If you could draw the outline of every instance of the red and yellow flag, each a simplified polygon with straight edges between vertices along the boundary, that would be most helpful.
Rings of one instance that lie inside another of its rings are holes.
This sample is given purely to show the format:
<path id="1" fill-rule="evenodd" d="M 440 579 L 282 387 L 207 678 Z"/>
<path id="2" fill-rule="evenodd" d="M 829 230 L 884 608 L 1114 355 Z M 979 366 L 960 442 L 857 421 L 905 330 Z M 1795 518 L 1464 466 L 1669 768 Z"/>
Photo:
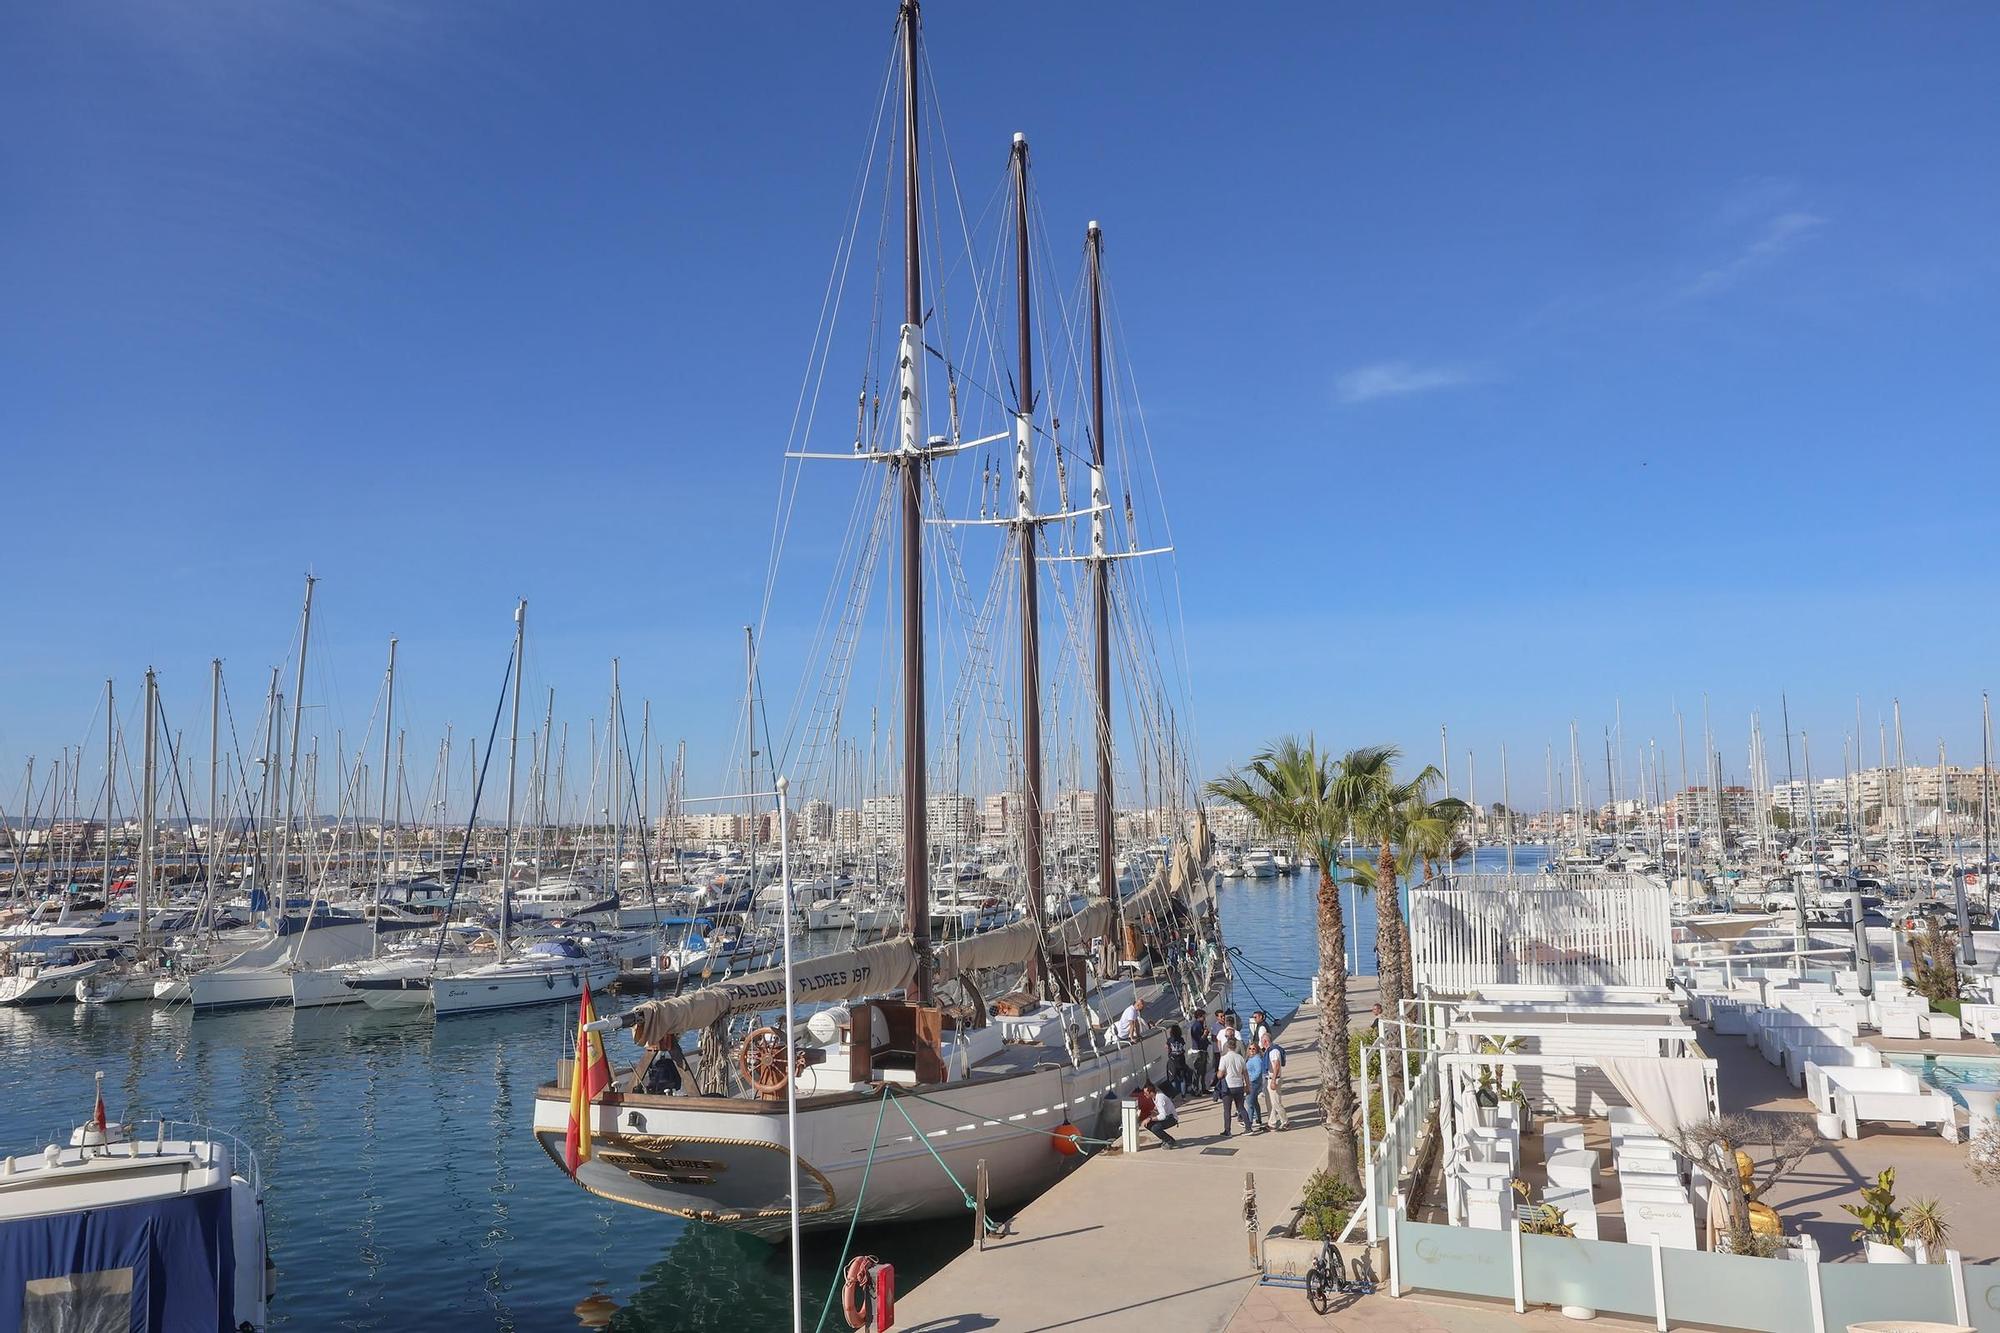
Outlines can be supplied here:
<path id="1" fill-rule="evenodd" d="M 566 1168 L 574 1178 L 581 1164 L 592 1157 L 589 1107 L 610 1085 L 611 1075 L 601 1036 L 586 1027 L 597 1020 L 591 995 L 586 983 L 579 1008 L 566 1145 Z"/>

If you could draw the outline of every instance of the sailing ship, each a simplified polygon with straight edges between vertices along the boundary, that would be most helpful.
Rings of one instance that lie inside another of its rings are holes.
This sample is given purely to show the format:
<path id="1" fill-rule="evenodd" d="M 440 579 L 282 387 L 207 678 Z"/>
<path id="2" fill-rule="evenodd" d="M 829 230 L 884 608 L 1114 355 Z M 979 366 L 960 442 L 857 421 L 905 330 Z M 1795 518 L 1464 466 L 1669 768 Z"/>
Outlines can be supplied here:
<path id="1" fill-rule="evenodd" d="M 581 1187 L 611 1200 L 777 1239 L 796 1221 L 803 1229 L 964 1214 L 975 1163 L 985 1161 L 996 1208 L 1025 1200 L 1055 1181 L 1082 1137 L 1108 1134 L 1120 1100 L 1164 1066 L 1167 1020 L 1226 996 L 1209 863 L 1212 843 L 1159 697 L 1128 723 L 1158 747 L 1133 767 L 1161 777 L 1155 797 L 1171 810 L 1162 856 L 1143 888 L 1120 900 L 1113 796 L 1112 614 L 1119 562 L 1168 548 L 1140 548 L 1127 489 L 1125 539 L 1113 550 L 1106 470 L 1106 321 L 1100 228 L 1085 231 L 1089 301 L 1089 504 L 1040 511 L 1035 462 L 1046 451 L 1064 466 L 1051 407 L 1036 396 L 1028 142 L 1016 135 L 1008 159 L 1018 356 L 1004 430 L 979 440 L 962 438 L 956 366 L 925 296 L 920 158 L 920 40 L 918 0 L 901 0 L 883 138 L 900 160 L 904 303 L 887 396 L 894 408 L 869 427 L 865 388 L 853 453 L 787 455 L 863 462 L 880 489 L 863 497 L 899 535 L 901 933 L 799 964 L 720 980 L 643 1004 L 603 1024 L 633 1029 L 642 1054 L 588 1110 L 597 1150 L 573 1172 Z M 932 559 L 952 567 L 925 531 L 954 524 L 1002 529 L 1015 576 L 1019 701 L 1006 741 L 1020 920 L 948 941 L 938 940 L 928 813 L 926 573 Z M 1087 573 L 1089 606 L 1077 608 L 1091 647 L 1085 720 L 1095 739 L 1096 897 L 1060 922 L 1047 919 L 1040 582 L 1065 561 Z M 997 515 L 955 521 L 939 514 L 933 466 L 970 449 L 998 444 Z M 572 1095 L 562 1072 L 535 1094 L 532 1129 L 552 1160 L 563 1169 Z M 949 431 L 927 435 L 922 407 L 927 355 L 947 363 Z M 1086 551 L 1042 550 L 1043 529 L 1089 520 Z M 1148 631 L 1119 603 L 1122 637 Z M 1156 665 L 1127 662 L 1128 683 Z"/>

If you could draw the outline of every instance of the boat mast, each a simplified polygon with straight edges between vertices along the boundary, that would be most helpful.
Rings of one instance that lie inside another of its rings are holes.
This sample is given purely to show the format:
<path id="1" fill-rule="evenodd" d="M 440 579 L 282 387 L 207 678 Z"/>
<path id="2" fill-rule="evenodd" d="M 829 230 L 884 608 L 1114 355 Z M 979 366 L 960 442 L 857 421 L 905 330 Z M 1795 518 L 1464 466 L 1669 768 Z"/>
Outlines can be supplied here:
<path id="1" fill-rule="evenodd" d="M 112 842 L 114 826 L 116 757 L 115 738 L 115 701 L 113 680 L 108 678 L 106 684 L 106 765 L 104 835 L 103 839 L 104 859 L 102 890 L 107 909 L 110 904 L 113 883 L 112 860 Z"/>
<path id="2" fill-rule="evenodd" d="M 544 724 L 541 736 L 541 755 L 537 779 L 536 818 L 537 827 L 533 860 L 532 883 L 537 890 L 541 886 L 548 827 L 548 790 L 549 770 L 554 752 L 553 735 L 553 708 L 555 689 L 552 685 L 548 690 Z"/>
<path id="3" fill-rule="evenodd" d="M 156 741 L 158 701 L 156 673 L 149 666 L 145 678 L 145 723 L 143 777 L 141 797 L 141 824 L 140 863 L 136 889 L 139 943 L 143 946 L 149 927 L 150 894 L 155 871 L 157 758 Z"/>
<path id="4" fill-rule="evenodd" d="M 390 776 L 390 749 L 393 732 L 393 711 L 395 664 L 398 639 L 390 638 L 384 691 L 385 699 L 378 825 L 378 851 L 374 895 L 375 917 L 371 934 L 370 957 L 379 957 L 381 930 L 380 919 L 383 887 L 387 872 Z"/>
<path id="5" fill-rule="evenodd" d="M 298 661 L 295 676 L 295 690 L 288 748 L 283 817 L 279 838 L 276 876 L 281 894 L 284 879 L 288 872 L 291 828 L 295 813 L 296 782 L 305 672 L 310 629 L 313 589 L 317 579 L 309 574 L 306 578 Z M 310 922 L 312 904 L 309 900 L 307 909 Z M 283 901 L 278 906 L 282 918 Z"/>
<path id="6" fill-rule="evenodd" d="M 755 799 L 747 795 L 756 789 L 756 763 L 754 693 L 755 689 L 755 647 L 753 626 L 744 625 L 746 660 L 745 731 L 745 791 L 748 814 L 746 822 L 747 846 L 747 882 L 753 911 L 757 889 L 757 812 Z"/>
<path id="7" fill-rule="evenodd" d="M 1986 691 L 1982 691 L 1982 754 L 1981 777 L 1981 883 L 1986 910 L 1990 926 L 1992 922 L 1991 819 L 1992 788 L 1991 771 L 1991 732 L 1990 699 Z"/>
<path id="8" fill-rule="evenodd" d="M 918 0 L 900 0 L 904 85 L 905 316 L 899 344 L 899 458 L 896 465 L 901 497 L 901 588 L 902 608 L 903 761 L 902 806 L 907 924 L 919 962 L 911 996 L 918 1005 L 930 1005 L 933 994 L 929 907 L 923 596 L 922 496 L 925 458 L 918 387 L 920 332 L 923 319 L 919 210 Z"/>
<path id="9" fill-rule="evenodd" d="M 1037 527 L 1033 491 L 1033 418 L 1034 400 L 1031 287 L 1028 210 L 1028 147 L 1025 134 L 1015 133 L 1012 149 L 1015 213 L 1018 376 L 1015 433 L 1015 512 L 1019 551 L 1020 611 L 1020 707 L 1022 730 L 1022 841 L 1028 913 L 1039 935 L 1044 913 L 1043 786 L 1041 743 Z M 1042 972 L 1039 950 L 1028 966 L 1026 983 L 1032 990 Z"/>
<path id="10" fill-rule="evenodd" d="M 514 676 L 512 691 L 512 717 L 510 730 L 506 819 L 503 849 L 501 909 L 495 961 L 503 963 L 507 960 L 509 925 L 511 910 L 511 870 L 515 838 L 516 758 L 520 713 L 525 627 L 526 598 L 521 598 L 515 611 L 516 634 L 513 652 Z"/>
<path id="11" fill-rule="evenodd" d="M 1101 899 L 1116 908 L 1118 901 L 1115 845 L 1113 739 L 1111 722 L 1108 560 L 1106 529 L 1104 348 L 1101 273 L 1102 232 L 1096 220 L 1086 228 L 1091 308 L 1092 421 L 1090 494 L 1091 513 L 1091 571 L 1093 594 L 1093 665 L 1097 736 L 1096 818 Z"/>
<path id="12" fill-rule="evenodd" d="M 612 859 L 611 890 L 614 898 L 618 892 L 623 857 L 624 811 L 624 771 L 621 763 L 622 707 L 619 658 L 613 657 L 611 664 L 611 693 L 607 722 L 608 762 L 610 767 L 608 796 L 611 811 Z"/>
<path id="13" fill-rule="evenodd" d="M 211 661 L 211 719 L 209 743 L 209 776 L 208 791 L 209 850 L 203 908 L 198 924 L 207 925 L 213 909 L 217 875 L 217 863 L 224 846 L 219 809 L 218 777 L 219 773 L 219 720 L 221 693 L 222 661 L 218 658 Z"/>

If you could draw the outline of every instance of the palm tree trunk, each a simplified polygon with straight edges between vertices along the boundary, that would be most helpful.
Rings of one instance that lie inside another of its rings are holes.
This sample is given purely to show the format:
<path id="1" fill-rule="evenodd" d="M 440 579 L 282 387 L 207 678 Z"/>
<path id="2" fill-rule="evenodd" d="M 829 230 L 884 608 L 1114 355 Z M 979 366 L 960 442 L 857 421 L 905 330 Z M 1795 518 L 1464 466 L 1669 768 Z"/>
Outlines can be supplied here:
<path id="1" fill-rule="evenodd" d="M 1400 978 L 1407 996 L 1414 996 L 1415 990 L 1410 934 L 1407 921 L 1402 912 L 1399 894 L 1392 891 L 1389 902 L 1396 918 L 1399 953 Z M 1427 881 L 1431 874 L 1427 865 L 1424 877 Z"/>
<path id="2" fill-rule="evenodd" d="M 1321 980 L 1319 1026 L 1320 1061 L 1323 1077 L 1320 1104 L 1329 1139 L 1327 1170 L 1338 1180 L 1359 1190 L 1360 1170 L 1355 1128 L 1356 1098 L 1348 1068 L 1349 1026 L 1343 916 L 1338 885 L 1329 867 L 1335 864 L 1335 857 L 1322 854 L 1318 900 L 1319 971 Z"/>
<path id="3" fill-rule="evenodd" d="M 1400 1018 L 1399 1002 L 1404 993 L 1403 959 L 1405 955 L 1401 937 L 1401 916 L 1397 899 L 1397 876 L 1393 844 L 1385 838 L 1379 850 L 1375 890 L 1378 925 L 1377 947 L 1380 994 L 1385 1017 Z"/>

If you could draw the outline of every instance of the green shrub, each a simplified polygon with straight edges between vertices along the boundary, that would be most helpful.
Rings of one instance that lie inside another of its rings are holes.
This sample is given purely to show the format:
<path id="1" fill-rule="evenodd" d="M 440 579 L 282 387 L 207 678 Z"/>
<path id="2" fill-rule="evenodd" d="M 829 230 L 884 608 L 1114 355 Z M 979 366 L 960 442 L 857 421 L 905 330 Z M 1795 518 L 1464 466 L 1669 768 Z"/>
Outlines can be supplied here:
<path id="1" fill-rule="evenodd" d="M 1308 1239 L 1338 1238 L 1353 1213 L 1358 1197 L 1353 1188 L 1322 1171 L 1316 1171 L 1306 1182 L 1301 1199 L 1302 1215 L 1298 1227 L 1298 1236 Z"/>

